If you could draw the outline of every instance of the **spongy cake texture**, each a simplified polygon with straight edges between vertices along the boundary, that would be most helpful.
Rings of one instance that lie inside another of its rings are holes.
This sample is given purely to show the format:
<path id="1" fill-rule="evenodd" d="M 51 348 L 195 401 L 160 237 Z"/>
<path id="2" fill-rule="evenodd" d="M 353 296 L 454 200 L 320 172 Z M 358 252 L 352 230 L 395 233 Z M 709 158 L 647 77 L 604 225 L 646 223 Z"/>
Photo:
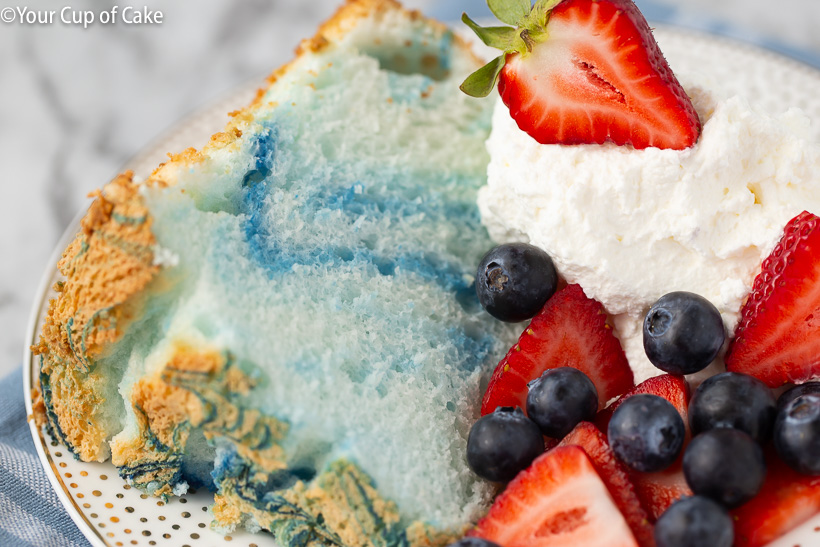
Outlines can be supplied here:
<path id="1" fill-rule="evenodd" d="M 47 335 L 41 345 L 45 405 L 52 427 L 87 460 L 107 456 L 106 438 L 122 475 L 151 492 L 161 494 L 183 491 L 188 482 L 212 482 L 217 489 L 216 522 L 227 529 L 244 522 L 274 530 L 282 542 L 365 544 L 442 542 L 476 518 L 489 501 L 491 489 L 473 476 L 464 461 L 467 432 L 477 413 L 481 383 L 511 340 L 511 332 L 480 311 L 473 288 L 474 265 L 491 245 L 475 205 L 477 189 L 484 184 L 488 158 L 484 149 L 490 122 L 489 106 L 460 94 L 458 84 L 477 62 L 451 32 L 385 1 L 369 0 L 350 3 L 285 71 L 201 153 L 188 151 L 161 168 L 133 194 L 147 214 L 124 217 L 113 204 L 106 221 L 118 229 L 150 228 L 150 282 L 113 308 L 122 314 L 111 339 L 87 356 L 89 372 L 78 375 L 69 358 L 58 358 Z M 97 445 L 67 430 L 72 406 L 49 387 L 72 374 L 77 401 L 115 386 L 120 396 L 106 398 L 104 415 L 119 418 L 95 421 Z M 284 517 L 280 499 L 295 507 L 324 506 L 327 514 L 307 516 L 312 536 Z M 80 235 L 63 263 L 71 294 L 88 289 L 88 280 L 74 279 L 65 266 L 95 232 Z M 333 528 L 334 519 L 343 522 L 359 512 L 379 516 L 352 536 Z M 338 502 L 339 492 L 355 490 L 362 500 Z M 89 334 L 101 330 L 97 319 L 89 319 Z M 132 188 L 127 178 L 116 185 Z"/>

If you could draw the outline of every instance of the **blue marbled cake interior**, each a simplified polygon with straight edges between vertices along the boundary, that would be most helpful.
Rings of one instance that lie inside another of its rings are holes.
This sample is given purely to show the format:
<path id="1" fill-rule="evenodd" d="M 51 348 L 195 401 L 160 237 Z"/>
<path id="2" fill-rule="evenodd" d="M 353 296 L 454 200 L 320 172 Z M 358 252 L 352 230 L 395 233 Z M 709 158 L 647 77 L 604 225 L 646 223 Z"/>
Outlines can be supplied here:
<path id="1" fill-rule="evenodd" d="M 480 221 L 475 194 L 484 181 L 488 157 L 483 145 L 490 128 L 490 104 L 463 96 L 457 85 L 472 66 L 454 46 L 450 32 L 432 41 L 428 32 L 391 49 L 386 38 L 378 48 L 356 37 L 302 59 L 269 89 L 237 142 L 209 154 L 203 161 L 179 172 L 174 187 L 143 187 L 143 197 L 153 216 L 152 228 L 167 263 L 151 286 L 142 319 L 110 354 L 129 363 L 119 388 L 126 401 L 134 382 L 160 368 L 178 342 L 229 351 L 244 372 L 261 383 L 238 403 L 243 409 L 257 409 L 290 425 L 282 444 L 290 467 L 309 475 L 344 457 L 372 477 L 381 495 L 397 503 L 403 520 L 421 520 L 447 529 L 460 526 L 475 518 L 490 499 L 491 487 L 474 478 L 464 460 L 467 433 L 478 412 L 482 383 L 511 342 L 513 332 L 481 311 L 473 287 L 474 268 L 491 243 Z M 203 442 L 189 444 L 188 469 L 206 469 L 214 451 Z M 405 69 L 432 53 L 440 62 L 425 73 Z M 119 440 L 137 434 L 133 413 L 129 408 Z M 410 62 L 395 64 L 397 50 Z M 221 465 L 232 460 L 222 453 Z"/>

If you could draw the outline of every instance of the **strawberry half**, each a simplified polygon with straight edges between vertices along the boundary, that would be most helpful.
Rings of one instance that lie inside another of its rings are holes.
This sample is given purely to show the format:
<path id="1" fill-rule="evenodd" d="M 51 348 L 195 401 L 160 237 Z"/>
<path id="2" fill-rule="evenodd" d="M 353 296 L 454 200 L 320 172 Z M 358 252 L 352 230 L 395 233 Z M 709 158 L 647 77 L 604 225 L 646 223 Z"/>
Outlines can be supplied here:
<path id="1" fill-rule="evenodd" d="M 802 475 L 791 469 L 770 451 L 767 458 L 767 474 L 766 479 L 759 493 L 750 501 L 731 512 L 735 525 L 735 545 L 739 547 L 756 547 L 765 545 L 800 525 L 820 511 L 820 477 Z"/>
<path id="2" fill-rule="evenodd" d="M 568 366 L 578 369 L 585 373 L 595 385 L 599 395 L 599 408 L 604 406 L 607 401 L 629 390 L 634 384 L 633 375 L 619 342 L 607 323 L 607 317 L 601 304 L 586 297 L 579 285 L 569 285 L 552 296 L 523 332 L 518 341 L 496 367 L 484 396 L 481 411 L 482 415 L 492 412 L 499 406 L 516 406 L 526 409 L 527 383 L 538 377 L 547 369 Z"/>
<path id="3" fill-rule="evenodd" d="M 596 425 L 602 432 L 606 432 L 611 417 L 614 412 L 626 398 L 638 394 L 650 394 L 662 397 L 672 404 L 682 416 L 687 432 L 687 442 L 690 436 L 688 420 L 688 403 L 690 395 L 688 385 L 683 377 L 669 374 L 664 374 L 646 380 L 634 387 L 615 401 L 605 409 L 599 412 L 596 418 Z"/>
<path id="4" fill-rule="evenodd" d="M 606 486 L 582 449 L 576 446 L 560 446 L 537 458 L 528 469 L 521 472 L 495 501 L 487 514 L 468 535 L 487 539 L 505 547 L 549 547 L 582 545 L 588 547 L 633 547 L 638 545 L 627 523 L 610 496 Z"/>
<path id="5" fill-rule="evenodd" d="M 653 534 L 653 530 L 646 512 L 642 506 L 626 469 L 616 458 L 606 441 L 605 437 L 594 424 L 587 422 L 581 422 L 560 442 L 559 446 L 575 445 L 582 448 L 590 459 L 596 471 L 605 484 L 616 505 L 626 520 L 636 539 L 641 547 L 651 547 L 655 545 Z"/>
<path id="6" fill-rule="evenodd" d="M 773 388 L 789 382 L 801 383 L 820 377 L 820 218 L 805 211 L 788 223 L 781 239 L 770 255 L 763 263 L 761 272 L 754 281 L 753 289 L 742 309 L 740 321 L 725 361 L 728 370 L 752 375 Z"/>
<path id="7" fill-rule="evenodd" d="M 687 484 L 682 469 L 683 450 L 680 457 L 668 468 L 660 472 L 646 473 L 630 470 L 630 477 L 637 493 L 652 522 L 656 521 L 671 504 L 682 497 L 692 495 L 691 490 Z M 660 396 L 672 403 L 681 415 L 686 429 L 686 436 L 684 444 L 684 450 L 691 437 L 688 422 L 688 411 L 689 389 L 683 377 L 667 374 L 648 379 L 617 400 L 605 410 L 599 412 L 596 423 L 605 432 L 614 410 L 630 396 L 643 393 Z"/>
<path id="8" fill-rule="evenodd" d="M 653 473 L 644 473 L 636 471 L 631 471 L 630 476 L 633 482 L 637 494 L 653 523 L 676 501 L 684 497 L 694 495 L 686 481 L 682 468 L 682 456 L 665 470 Z"/>
<path id="9" fill-rule="evenodd" d="M 513 26 L 481 28 L 465 14 L 462 19 L 489 46 L 501 49 L 504 53 L 468 78 L 461 87 L 464 92 L 475 97 L 487 96 L 498 81 L 500 95 L 519 127 L 542 144 L 600 144 L 607 142 L 643 149 L 649 147 L 684 149 L 694 145 L 701 133 L 701 124 L 693 105 L 664 58 L 643 15 L 631 0 L 539 0 L 530 8 L 530 0 L 488 0 L 489 7 L 502 22 Z"/>

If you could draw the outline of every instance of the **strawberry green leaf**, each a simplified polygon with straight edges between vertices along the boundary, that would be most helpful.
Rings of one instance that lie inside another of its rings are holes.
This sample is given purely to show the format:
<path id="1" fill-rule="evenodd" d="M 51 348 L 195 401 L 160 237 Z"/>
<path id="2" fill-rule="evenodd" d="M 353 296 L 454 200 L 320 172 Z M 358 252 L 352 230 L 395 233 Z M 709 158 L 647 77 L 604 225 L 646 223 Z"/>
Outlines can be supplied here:
<path id="1" fill-rule="evenodd" d="M 463 92 L 470 96 L 479 98 L 488 96 L 495 86 L 500 73 L 504 66 L 506 61 L 506 55 L 501 55 L 480 69 L 469 76 L 460 87 Z"/>
<path id="2" fill-rule="evenodd" d="M 532 5 L 530 0 L 487 0 L 488 5 L 492 13 L 501 21 L 507 24 L 517 26 L 530 13 Z"/>
<path id="3" fill-rule="evenodd" d="M 462 21 L 473 30 L 483 43 L 491 47 L 507 51 L 511 49 L 516 36 L 516 29 L 504 26 L 492 27 L 481 27 L 471 19 L 465 12 L 462 17 Z"/>

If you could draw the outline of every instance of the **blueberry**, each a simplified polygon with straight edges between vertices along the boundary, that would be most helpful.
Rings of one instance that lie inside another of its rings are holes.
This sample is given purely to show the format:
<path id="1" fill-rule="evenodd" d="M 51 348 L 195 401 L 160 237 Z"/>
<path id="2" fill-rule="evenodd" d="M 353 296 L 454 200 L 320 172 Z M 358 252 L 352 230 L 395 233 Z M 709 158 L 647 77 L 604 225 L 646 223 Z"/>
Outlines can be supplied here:
<path id="1" fill-rule="evenodd" d="M 725 340 L 725 331 L 722 319 L 716 307 L 703 297 L 689 292 L 672 292 L 661 297 L 650 309 L 645 318 L 643 325 L 643 343 L 647 357 L 658 368 L 669 373 L 683 375 L 700 371 L 710 364 L 717 356 Z"/>
<path id="2" fill-rule="evenodd" d="M 558 278 L 552 259 L 542 250 L 526 243 L 512 243 L 497 246 L 485 255 L 478 266 L 476 278 L 476 293 L 482 305 L 493 317 L 506 322 L 517 322 L 531 318 L 537 314 L 547 301 L 556 291 Z"/>
<path id="3" fill-rule="evenodd" d="M 524 469 L 538 456 L 544 452 L 544 443 L 542 435 L 537 425 L 525 416 L 521 408 L 499 407 L 493 413 L 483 416 L 472 426 L 467 443 L 467 460 L 470 467 L 477 475 L 487 480 L 498 482 L 508 482 Z"/>
<path id="4" fill-rule="evenodd" d="M 766 475 L 766 464 L 761 446 L 750 436 L 742 431 L 733 429 L 720 428 L 710 430 L 695 437 L 686 449 L 683 459 L 683 472 L 689 486 L 695 494 L 711 498 L 730 510 L 752 499 L 761 488 Z"/>
<path id="5" fill-rule="evenodd" d="M 777 452 L 783 461 L 792 468 L 800 473 L 815 476 L 820 475 L 820 394 L 805 394 L 794 399 L 778 414 L 774 428 L 774 444 Z"/>
<path id="6" fill-rule="evenodd" d="M 814 381 L 795 386 L 782 393 L 777 400 L 777 413 L 781 412 L 792 400 L 802 395 L 809 394 L 816 394 L 820 395 L 820 382 Z"/>
<path id="7" fill-rule="evenodd" d="M 619 459 L 633 469 L 644 472 L 660 471 L 671 465 L 678 456 L 682 448 L 685 435 L 685 426 L 680 415 L 673 405 L 659 396 L 647 394 L 638 394 L 629 397 L 614 411 L 608 427 L 608 438 L 612 449 Z"/>
<path id="8" fill-rule="evenodd" d="M 529 390 L 526 402 L 527 414 L 538 426 L 544 435 L 555 438 L 564 438 L 580 421 L 591 421 L 595 417 L 598 407 L 598 395 L 594 384 L 583 372 L 571 367 L 563 367 L 548 370 L 540 377 L 529 383 Z"/>
<path id="9" fill-rule="evenodd" d="M 770 389 L 760 381 L 750 376 L 738 373 L 726 372 L 708 378 L 696 390 L 689 404 L 689 420 L 692 433 L 696 434 L 716 428 L 731 428 L 743 431 L 762 444 L 769 440 L 776 415 L 776 401 Z"/>
<path id="10" fill-rule="evenodd" d="M 698 546 L 721 547 L 731 547 L 734 539 L 733 521 L 727 511 L 715 502 L 708 498 L 700 496 L 693 496 L 680 499 L 671 505 L 656 522 L 654 530 L 654 536 L 657 547 L 687 547 Z"/>
<path id="11" fill-rule="evenodd" d="M 449 545 L 448 547 L 500 547 L 499 545 L 491 541 L 482 538 L 474 537 L 465 537 Z"/>

